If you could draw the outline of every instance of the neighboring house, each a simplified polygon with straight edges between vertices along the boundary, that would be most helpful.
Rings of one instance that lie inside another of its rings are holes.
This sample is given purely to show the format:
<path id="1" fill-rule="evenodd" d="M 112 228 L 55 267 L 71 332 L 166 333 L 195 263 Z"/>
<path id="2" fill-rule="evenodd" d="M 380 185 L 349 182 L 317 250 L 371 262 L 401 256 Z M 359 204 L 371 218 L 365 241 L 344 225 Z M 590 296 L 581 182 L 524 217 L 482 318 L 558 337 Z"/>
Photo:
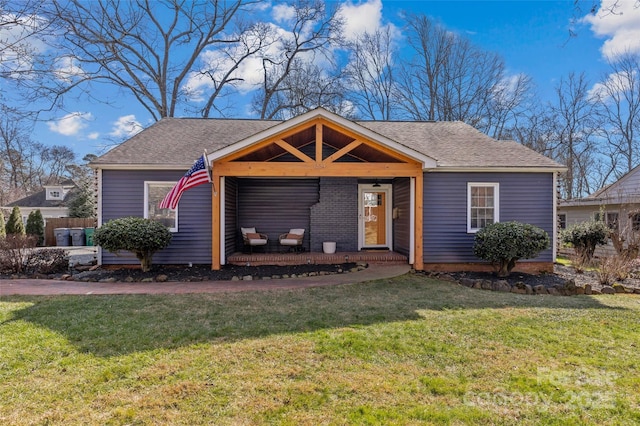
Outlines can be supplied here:
<path id="1" fill-rule="evenodd" d="M 10 211 L 14 206 L 18 206 L 25 224 L 29 215 L 33 211 L 40 210 L 45 222 L 49 218 L 53 218 L 68 217 L 68 205 L 70 201 L 77 192 L 78 189 L 72 180 L 67 179 L 57 184 L 49 185 L 45 185 L 41 191 L 8 204 L 4 208 Z"/>
<path id="2" fill-rule="evenodd" d="M 98 175 L 98 224 L 123 216 L 144 216 L 164 221 L 175 234 L 170 246 L 153 256 L 156 264 L 208 264 L 218 270 L 230 255 L 243 249 L 240 227 L 255 227 L 272 241 L 291 228 L 305 228 L 305 250 L 320 253 L 324 241 L 335 241 L 340 252 L 385 248 L 404 254 L 416 270 L 455 270 L 487 268 L 472 252 L 474 233 L 491 222 L 516 220 L 542 227 L 556 240 L 556 177 L 565 167 L 517 143 L 497 141 L 461 122 L 421 122 L 351 121 L 320 108 L 286 121 L 165 118 L 90 163 Z M 212 185 L 200 185 L 185 192 L 176 211 L 158 209 L 158 203 L 205 149 L 212 172 Z M 527 270 L 553 270 L 554 247 L 520 267 Z M 136 258 L 102 252 L 99 261 L 104 264 L 138 263 Z"/>
<path id="3" fill-rule="evenodd" d="M 640 166 L 637 166 L 614 183 L 604 187 L 590 195 L 581 199 L 560 200 L 558 206 L 558 215 L 559 227 L 563 229 L 575 224 L 596 219 L 603 219 L 610 229 L 618 231 L 629 241 L 635 236 L 637 240 L 640 236 Z M 613 254 L 614 250 L 610 241 L 607 248 L 597 250 L 596 255 Z"/>

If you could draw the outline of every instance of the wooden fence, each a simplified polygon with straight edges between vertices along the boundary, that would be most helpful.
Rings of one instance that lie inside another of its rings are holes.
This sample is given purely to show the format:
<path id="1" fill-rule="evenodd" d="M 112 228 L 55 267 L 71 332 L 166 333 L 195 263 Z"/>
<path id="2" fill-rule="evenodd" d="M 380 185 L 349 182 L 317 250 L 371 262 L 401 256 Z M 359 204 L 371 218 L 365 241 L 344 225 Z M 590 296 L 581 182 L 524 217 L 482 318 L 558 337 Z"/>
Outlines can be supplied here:
<path id="1" fill-rule="evenodd" d="M 93 218 L 46 218 L 45 233 L 45 246 L 56 246 L 56 239 L 54 233 L 54 228 L 90 228 L 95 227 L 97 221 Z"/>

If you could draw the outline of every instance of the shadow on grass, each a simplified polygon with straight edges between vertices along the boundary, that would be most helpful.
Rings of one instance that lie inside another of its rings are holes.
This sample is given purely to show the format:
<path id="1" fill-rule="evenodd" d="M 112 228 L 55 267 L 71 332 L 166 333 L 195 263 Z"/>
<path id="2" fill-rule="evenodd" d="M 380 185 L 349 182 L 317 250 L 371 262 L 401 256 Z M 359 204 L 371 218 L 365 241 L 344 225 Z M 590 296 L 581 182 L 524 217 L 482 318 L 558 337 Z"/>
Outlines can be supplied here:
<path id="1" fill-rule="evenodd" d="M 226 342 L 278 334 L 307 332 L 322 329 L 359 326 L 387 322 L 420 320 L 419 310 L 473 310 L 511 308 L 588 309 L 620 309 L 607 306 L 590 297 L 526 296 L 470 289 L 454 284 L 431 280 L 419 275 L 408 274 L 397 278 L 358 284 L 295 290 L 281 290 L 218 294 L 162 295 L 54 296 L 19 296 L 5 298 L 5 302 L 29 302 L 34 304 L 14 312 L 8 321 L 23 320 L 48 328 L 64 336 L 81 351 L 105 357 L 141 351 L 176 348 L 181 346 L 209 342 Z"/>

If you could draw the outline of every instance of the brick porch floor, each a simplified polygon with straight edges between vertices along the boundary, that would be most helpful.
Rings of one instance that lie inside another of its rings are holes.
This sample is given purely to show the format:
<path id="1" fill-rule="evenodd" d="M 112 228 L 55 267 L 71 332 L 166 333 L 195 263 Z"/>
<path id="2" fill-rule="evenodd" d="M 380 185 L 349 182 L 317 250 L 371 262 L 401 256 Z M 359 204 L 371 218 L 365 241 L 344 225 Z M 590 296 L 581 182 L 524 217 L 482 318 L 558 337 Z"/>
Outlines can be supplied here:
<path id="1" fill-rule="evenodd" d="M 355 262 L 366 262 L 372 264 L 386 264 L 390 265 L 401 264 L 408 264 L 408 257 L 391 251 L 361 251 L 359 252 L 337 252 L 333 254 L 327 254 L 319 252 L 283 253 L 255 253 L 251 254 L 243 253 L 235 253 L 227 257 L 227 263 L 234 265 L 246 265 L 250 266 L 271 265 L 277 265 L 281 266 L 303 264 L 335 264 Z"/>

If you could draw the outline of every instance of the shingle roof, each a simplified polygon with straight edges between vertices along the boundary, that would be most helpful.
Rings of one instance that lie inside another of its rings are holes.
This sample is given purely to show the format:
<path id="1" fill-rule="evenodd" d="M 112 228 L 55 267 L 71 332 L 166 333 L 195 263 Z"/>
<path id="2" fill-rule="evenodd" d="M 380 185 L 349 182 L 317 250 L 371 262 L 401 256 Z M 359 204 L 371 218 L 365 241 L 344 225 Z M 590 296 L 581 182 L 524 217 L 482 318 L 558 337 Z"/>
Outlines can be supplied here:
<path id="1" fill-rule="evenodd" d="M 497 141 L 462 122 L 410 122 L 388 121 L 355 121 L 354 126 L 361 126 L 422 154 L 436 159 L 438 167 L 459 168 L 538 168 L 561 169 L 562 165 L 514 141 Z M 211 153 L 278 125 L 282 121 L 270 121 L 241 119 L 165 118 L 93 161 L 92 165 L 99 167 L 106 165 L 133 165 L 146 166 L 161 165 L 165 167 L 188 168 L 204 149 Z"/>
<path id="2" fill-rule="evenodd" d="M 67 207 L 69 202 L 78 191 L 77 188 L 73 188 L 67 192 L 63 200 L 46 200 L 46 190 L 42 190 L 38 192 L 8 204 L 6 207 L 12 207 L 16 206 L 21 207 Z"/>

